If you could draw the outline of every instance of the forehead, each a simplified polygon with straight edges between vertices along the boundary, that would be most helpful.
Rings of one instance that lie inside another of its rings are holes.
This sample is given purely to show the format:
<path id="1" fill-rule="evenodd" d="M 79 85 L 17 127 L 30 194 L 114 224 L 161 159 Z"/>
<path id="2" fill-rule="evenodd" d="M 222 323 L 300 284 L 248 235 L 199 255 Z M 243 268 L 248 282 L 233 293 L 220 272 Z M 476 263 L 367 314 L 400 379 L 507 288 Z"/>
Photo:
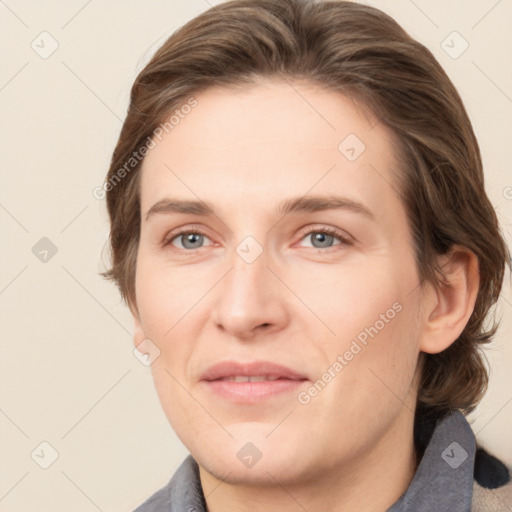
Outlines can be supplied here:
<path id="1" fill-rule="evenodd" d="M 353 199 L 373 203 L 377 215 L 384 202 L 395 202 L 399 200 L 394 172 L 396 165 L 392 133 L 377 118 L 346 96 L 311 83 L 268 80 L 254 85 L 231 89 L 215 87 L 193 96 L 198 104 L 185 115 L 155 141 L 156 145 L 146 156 L 142 166 L 141 189 L 142 214 L 154 203 L 169 194 L 188 199 L 201 199 L 221 205 L 238 203 L 242 206 L 269 207 L 288 196 L 339 192 L 349 194 Z"/>

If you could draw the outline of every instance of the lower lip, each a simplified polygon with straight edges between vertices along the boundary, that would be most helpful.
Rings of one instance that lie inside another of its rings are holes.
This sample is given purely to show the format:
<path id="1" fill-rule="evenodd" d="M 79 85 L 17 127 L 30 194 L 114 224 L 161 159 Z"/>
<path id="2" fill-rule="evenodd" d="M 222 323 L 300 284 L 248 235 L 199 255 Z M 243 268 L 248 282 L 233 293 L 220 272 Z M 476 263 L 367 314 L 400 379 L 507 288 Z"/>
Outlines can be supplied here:
<path id="1" fill-rule="evenodd" d="M 273 381 L 245 382 L 224 381 L 220 380 L 212 381 L 204 381 L 210 390 L 228 400 L 235 403 L 256 403 L 281 395 L 295 391 L 304 384 L 305 380 L 278 379 Z"/>

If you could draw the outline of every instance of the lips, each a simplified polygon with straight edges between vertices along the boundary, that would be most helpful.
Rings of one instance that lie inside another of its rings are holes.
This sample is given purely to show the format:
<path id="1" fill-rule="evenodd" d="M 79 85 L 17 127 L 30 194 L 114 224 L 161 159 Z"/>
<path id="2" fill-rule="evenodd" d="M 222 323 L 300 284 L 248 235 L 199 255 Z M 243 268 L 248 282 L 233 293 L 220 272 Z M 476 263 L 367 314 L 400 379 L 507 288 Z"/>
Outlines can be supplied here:
<path id="1" fill-rule="evenodd" d="M 282 377 L 271 375 L 263 375 L 249 376 L 237 375 L 235 376 L 224 377 L 216 380 L 231 382 L 257 382 L 272 381 L 280 379 Z"/>
<path id="2" fill-rule="evenodd" d="M 242 363 L 231 361 L 225 361 L 216 364 L 208 368 L 201 377 L 201 380 L 210 381 L 214 381 L 218 380 L 236 382 L 251 382 L 272 381 L 280 379 L 297 380 L 306 380 L 306 376 L 294 371 L 287 367 L 266 361 L 247 363 Z"/>
<path id="3" fill-rule="evenodd" d="M 225 361 L 212 366 L 205 371 L 201 378 L 207 389 L 217 397 L 235 404 L 254 404 L 274 398 L 290 396 L 293 391 L 297 392 L 298 388 L 307 380 L 306 376 L 287 367 L 266 361 L 249 363 L 242 363 L 230 361 Z"/>

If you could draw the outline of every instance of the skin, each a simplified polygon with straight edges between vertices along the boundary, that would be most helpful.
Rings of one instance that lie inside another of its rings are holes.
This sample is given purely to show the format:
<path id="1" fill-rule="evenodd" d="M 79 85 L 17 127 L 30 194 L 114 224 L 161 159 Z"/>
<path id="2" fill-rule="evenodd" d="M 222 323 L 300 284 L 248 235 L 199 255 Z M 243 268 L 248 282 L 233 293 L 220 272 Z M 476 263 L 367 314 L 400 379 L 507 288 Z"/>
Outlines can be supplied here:
<path id="1" fill-rule="evenodd" d="M 477 261 L 469 251 L 457 246 L 442 262 L 452 286 L 440 289 L 428 284 L 420 287 L 410 229 L 394 175 L 396 165 L 391 133 L 350 99 L 313 84 L 267 80 L 235 90 L 211 88 L 195 96 L 199 105 L 150 151 L 143 162 L 141 181 L 141 232 L 136 275 L 136 304 L 130 306 L 135 320 L 135 346 L 148 337 L 161 351 L 151 367 L 157 392 L 169 422 L 200 466 L 201 480 L 209 511 L 287 510 L 376 511 L 390 507 L 408 487 L 417 465 L 413 444 L 413 415 L 417 390 L 417 362 L 420 351 L 435 353 L 445 349 L 459 336 L 472 311 L 478 287 Z M 395 303 L 402 308 L 306 405 L 299 402 L 296 392 L 281 394 L 256 404 L 235 404 L 216 395 L 199 378 L 210 365 L 227 359 L 248 362 L 262 359 L 287 366 L 308 377 L 299 390 L 306 391 L 348 350 L 357 335 L 377 322 Z M 364 205 L 370 215 L 346 208 L 283 214 L 277 210 L 283 200 L 303 197 L 336 195 Z M 170 212 L 147 213 L 154 204 L 166 198 L 207 202 L 215 213 L 209 216 Z M 348 160 L 337 148 L 349 133 L 357 135 L 367 148 L 354 162 Z M 247 236 L 252 236 L 263 251 L 253 263 L 247 263 L 235 250 Z M 263 455 L 250 469 L 236 455 L 250 441 Z M 336 229 L 342 238 L 325 238 L 320 248 L 311 233 L 327 228 Z M 190 248 L 185 237 L 177 236 L 178 228 L 205 235 Z"/>

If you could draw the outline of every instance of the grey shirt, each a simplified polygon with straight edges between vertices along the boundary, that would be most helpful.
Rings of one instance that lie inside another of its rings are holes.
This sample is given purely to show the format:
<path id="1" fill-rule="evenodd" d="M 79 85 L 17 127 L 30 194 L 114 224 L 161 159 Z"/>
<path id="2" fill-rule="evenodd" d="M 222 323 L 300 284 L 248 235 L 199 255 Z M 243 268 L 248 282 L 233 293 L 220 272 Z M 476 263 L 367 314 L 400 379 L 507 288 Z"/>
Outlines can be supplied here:
<path id="1" fill-rule="evenodd" d="M 435 428 L 415 474 L 407 490 L 387 512 L 446 512 L 470 512 L 473 492 L 473 472 L 476 446 L 474 434 L 462 412 L 455 411 L 439 421 Z M 206 506 L 200 482 L 198 466 L 194 459 L 189 455 L 180 466 L 166 487 L 158 491 L 145 502 L 137 508 L 135 512 L 206 512 Z"/>

